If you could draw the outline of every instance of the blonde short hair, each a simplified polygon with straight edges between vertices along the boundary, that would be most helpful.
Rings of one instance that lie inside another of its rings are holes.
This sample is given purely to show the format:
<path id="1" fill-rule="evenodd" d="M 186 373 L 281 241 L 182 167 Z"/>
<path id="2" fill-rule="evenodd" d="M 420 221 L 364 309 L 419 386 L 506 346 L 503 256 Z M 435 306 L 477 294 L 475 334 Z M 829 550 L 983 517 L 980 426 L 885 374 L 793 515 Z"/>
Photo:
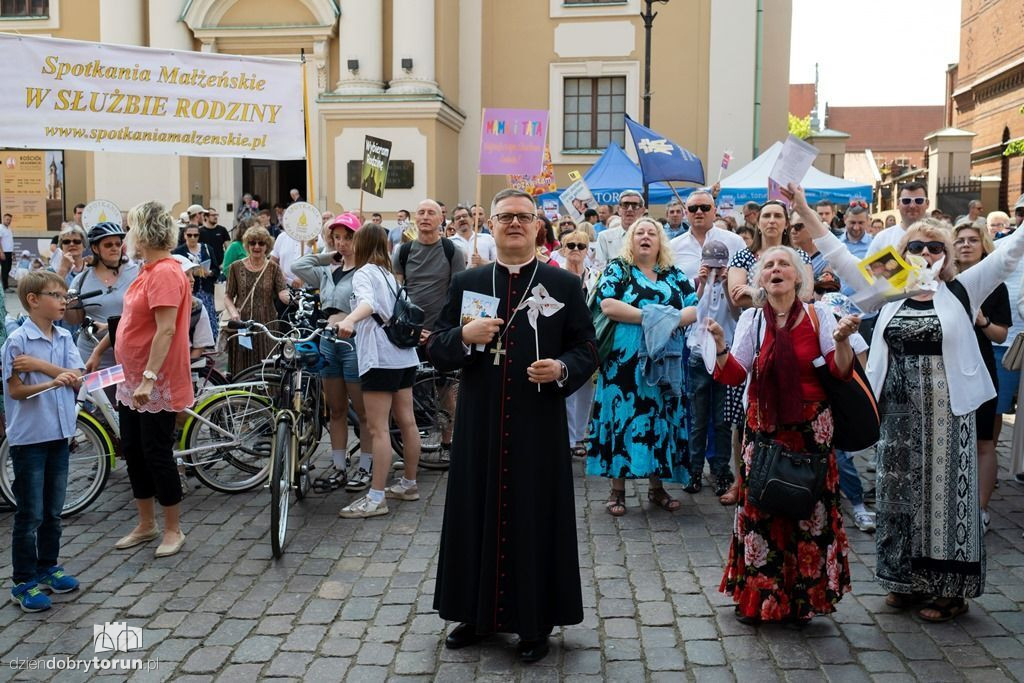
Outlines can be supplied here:
<path id="1" fill-rule="evenodd" d="M 586 232 L 588 241 L 592 242 L 596 241 L 596 234 L 594 230 L 593 225 L 587 221 L 583 221 L 577 224 L 577 231 Z"/>
<path id="2" fill-rule="evenodd" d="M 128 234 L 134 245 L 156 250 L 170 250 L 176 247 L 178 243 L 178 229 L 173 218 L 161 203 L 154 201 L 150 201 L 136 205 L 128 212 L 127 221 L 130 230 Z"/>
<path id="3" fill-rule="evenodd" d="M 940 241 L 944 244 L 946 257 L 942 268 L 938 275 L 940 279 L 947 282 L 955 278 L 958 273 L 953 246 L 952 232 L 947 223 L 931 218 L 924 218 L 911 225 L 906 231 L 897 248 L 901 256 L 906 257 L 907 246 L 909 242 L 924 238 L 922 241 Z"/>
<path id="4" fill-rule="evenodd" d="M 769 255 L 780 251 L 786 254 L 797 273 L 796 292 L 797 298 L 802 301 L 810 300 L 813 290 L 813 278 L 809 277 L 804 261 L 794 248 L 788 246 L 780 245 L 765 248 L 753 267 L 752 274 L 752 281 L 755 291 L 752 301 L 753 306 L 760 308 L 764 306 L 767 299 L 767 292 L 760 282 L 765 262 Z"/>
<path id="5" fill-rule="evenodd" d="M 636 265 L 632 245 L 632 240 L 638 226 L 642 224 L 648 224 L 657 228 L 659 239 L 659 248 L 655 270 L 664 271 L 674 266 L 674 262 L 667 234 L 659 222 L 649 217 L 642 217 L 632 224 L 625 234 L 620 258 L 630 265 Z"/>
<path id="6" fill-rule="evenodd" d="M 590 241 L 589 236 L 585 231 L 577 229 L 577 230 L 566 234 L 562 236 L 561 245 L 564 247 L 566 243 L 571 242 L 583 243 L 589 245 Z"/>
<path id="7" fill-rule="evenodd" d="M 254 225 L 246 230 L 242 238 L 243 246 L 247 254 L 250 253 L 249 244 L 250 241 L 258 241 L 265 244 L 266 254 L 269 259 L 270 252 L 274 244 L 274 239 L 266 229 L 259 225 Z"/>
<path id="8" fill-rule="evenodd" d="M 967 229 L 971 229 L 978 233 L 981 242 L 982 250 L 982 258 L 995 251 L 995 245 L 994 241 L 986 228 L 979 227 L 971 223 L 962 223 L 953 229 L 953 239 L 954 243 L 958 239 L 960 232 Z M 958 268 L 961 266 L 958 261 Z"/>
<path id="9" fill-rule="evenodd" d="M 1003 219 L 1009 223 L 1011 222 L 1011 218 L 1006 212 L 1000 211 L 993 211 L 988 214 L 986 218 L 986 225 L 991 228 L 993 220 L 998 219 Z"/>

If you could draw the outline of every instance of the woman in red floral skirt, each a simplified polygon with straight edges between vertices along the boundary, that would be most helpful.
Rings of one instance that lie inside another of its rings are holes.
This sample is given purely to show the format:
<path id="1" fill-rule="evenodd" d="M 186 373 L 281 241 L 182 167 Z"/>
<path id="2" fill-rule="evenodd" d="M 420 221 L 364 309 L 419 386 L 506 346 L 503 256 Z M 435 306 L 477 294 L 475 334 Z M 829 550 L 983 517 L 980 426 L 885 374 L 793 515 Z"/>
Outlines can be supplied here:
<path id="1" fill-rule="evenodd" d="M 798 254 L 789 247 L 775 247 L 763 252 L 754 270 L 755 307 L 744 311 L 738 322 L 731 351 L 726 344 L 721 328 L 709 321 L 708 328 L 715 339 L 718 353 L 714 378 L 723 384 L 741 385 L 751 371 L 738 503 L 728 563 L 720 590 L 731 594 L 736 603 L 736 617 L 743 623 L 791 621 L 805 625 L 814 615 L 832 613 L 842 594 L 850 589 L 847 539 L 843 526 L 837 470 L 832 443 L 833 422 L 824 391 L 815 374 L 813 361 L 822 356 L 834 376 L 849 379 L 854 355 L 847 338 L 856 330 L 859 318 L 847 317 L 837 323 L 831 314 L 801 302 L 812 287 Z M 763 512 L 748 499 L 748 475 L 758 433 L 783 444 L 788 451 L 826 455 L 828 462 L 825 488 L 809 519 L 801 520 Z"/>

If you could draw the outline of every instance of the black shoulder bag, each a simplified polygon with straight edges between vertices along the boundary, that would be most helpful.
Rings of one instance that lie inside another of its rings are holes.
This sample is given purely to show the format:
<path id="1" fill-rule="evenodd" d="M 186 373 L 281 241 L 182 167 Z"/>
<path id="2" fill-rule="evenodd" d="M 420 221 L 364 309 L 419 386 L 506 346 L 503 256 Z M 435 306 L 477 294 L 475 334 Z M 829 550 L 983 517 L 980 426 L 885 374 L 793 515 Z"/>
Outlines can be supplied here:
<path id="1" fill-rule="evenodd" d="M 387 277 L 387 271 L 381 268 L 385 275 L 385 281 L 395 300 L 391 317 L 386 321 L 376 313 L 372 313 L 372 318 L 381 326 L 390 342 L 398 348 L 415 348 L 419 343 L 425 320 L 425 314 L 423 309 L 411 302 L 408 297 L 405 286 L 399 287 L 397 291 L 391 287 L 390 281 Z"/>
<path id="2" fill-rule="evenodd" d="M 766 434 L 758 431 L 755 436 L 755 446 L 748 477 L 748 496 L 752 504 L 767 513 L 797 519 L 807 519 L 811 516 L 824 488 L 828 464 L 827 455 L 800 452 L 796 453 L 786 450 L 781 443 L 772 439 Z M 761 317 L 759 312 L 755 340 L 756 345 L 752 371 L 757 373 L 761 344 L 760 335 Z"/>

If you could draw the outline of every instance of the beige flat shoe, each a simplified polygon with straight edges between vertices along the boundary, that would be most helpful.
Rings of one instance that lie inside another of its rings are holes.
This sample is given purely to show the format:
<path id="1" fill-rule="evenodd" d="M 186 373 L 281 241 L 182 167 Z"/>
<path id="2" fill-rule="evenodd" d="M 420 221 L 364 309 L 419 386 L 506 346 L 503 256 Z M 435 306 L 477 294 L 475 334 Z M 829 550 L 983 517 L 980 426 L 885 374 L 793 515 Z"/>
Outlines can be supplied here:
<path id="1" fill-rule="evenodd" d="M 155 555 L 157 557 L 165 557 L 173 555 L 180 551 L 186 538 L 184 532 L 179 532 L 178 538 L 176 541 L 169 543 L 161 543 L 157 549 Z"/>
<path id="2" fill-rule="evenodd" d="M 139 533 L 131 533 L 118 540 L 115 544 L 115 549 L 127 549 L 148 542 L 160 536 L 161 532 L 158 527 L 154 527 L 151 531 Z"/>

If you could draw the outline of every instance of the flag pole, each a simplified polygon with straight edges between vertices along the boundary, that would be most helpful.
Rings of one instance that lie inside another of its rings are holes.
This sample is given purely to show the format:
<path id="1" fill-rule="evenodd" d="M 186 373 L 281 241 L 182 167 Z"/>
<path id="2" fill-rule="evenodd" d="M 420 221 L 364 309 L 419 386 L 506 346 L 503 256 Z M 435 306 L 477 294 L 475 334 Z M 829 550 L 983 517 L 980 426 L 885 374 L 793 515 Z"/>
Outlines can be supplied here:
<path id="1" fill-rule="evenodd" d="M 315 206 L 314 201 L 315 194 L 313 182 L 313 177 L 312 160 L 309 129 L 309 109 L 307 79 L 307 66 L 304 52 L 304 48 L 300 48 L 300 53 L 302 68 L 303 107 L 304 129 L 304 139 L 306 156 L 307 174 L 307 190 L 306 194 L 307 201 Z M 305 247 L 305 242 L 300 242 L 300 256 L 304 255 Z"/>
<path id="2" fill-rule="evenodd" d="M 670 181 L 665 181 L 672 191 L 676 198 L 681 203 L 685 205 L 684 201 Z"/>
<path id="3" fill-rule="evenodd" d="M 475 255 L 479 255 L 478 248 L 478 237 L 481 226 L 479 224 L 478 214 L 474 214 L 474 228 L 473 249 Z M 476 182 L 476 191 L 475 204 L 479 207 L 481 203 L 482 185 L 482 175 L 479 168 L 479 158 L 478 161 L 478 170 Z M 481 108 L 480 126 L 481 148 L 482 150 L 483 129 L 486 113 L 486 108 Z"/>

